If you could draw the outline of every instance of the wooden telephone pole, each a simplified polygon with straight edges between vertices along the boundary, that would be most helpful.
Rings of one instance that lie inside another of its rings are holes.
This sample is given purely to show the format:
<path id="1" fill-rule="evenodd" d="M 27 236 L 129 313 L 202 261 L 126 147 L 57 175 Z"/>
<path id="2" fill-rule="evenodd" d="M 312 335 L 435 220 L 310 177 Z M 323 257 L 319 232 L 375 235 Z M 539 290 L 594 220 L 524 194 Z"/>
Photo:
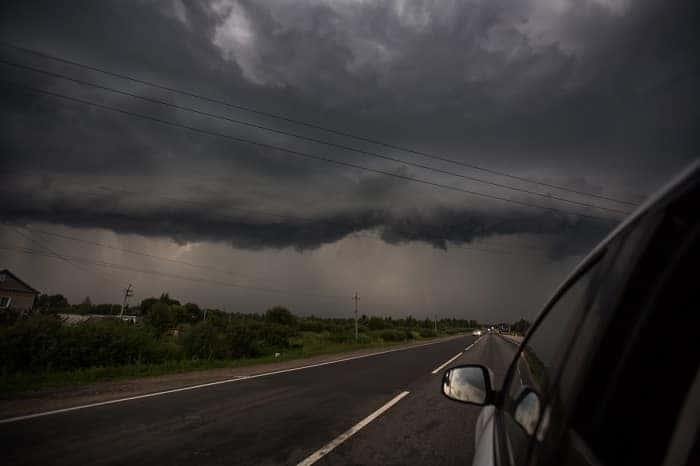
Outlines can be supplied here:
<path id="1" fill-rule="evenodd" d="M 123 302 L 120 313 L 120 319 L 123 317 L 124 311 L 127 304 L 128 300 L 129 297 L 133 296 L 133 289 L 132 284 L 129 284 L 127 288 L 123 290 L 125 291 L 124 296 Z"/>
<path id="2" fill-rule="evenodd" d="M 360 298 L 357 291 L 352 299 L 354 300 L 355 304 L 355 338 L 357 342 L 359 338 L 358 331 L 358 316 L 359 304 Z"/>

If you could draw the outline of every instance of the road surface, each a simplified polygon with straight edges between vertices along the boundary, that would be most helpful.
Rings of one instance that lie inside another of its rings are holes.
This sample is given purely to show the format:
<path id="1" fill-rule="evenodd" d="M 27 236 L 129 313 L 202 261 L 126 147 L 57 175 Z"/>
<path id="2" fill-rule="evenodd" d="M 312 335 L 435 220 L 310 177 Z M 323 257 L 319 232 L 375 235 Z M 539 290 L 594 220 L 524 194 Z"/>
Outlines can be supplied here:
<path id="1" fill-rule="evenodd" d="M 145 464 L 199 465 L 292 464 L 342 465 L 347 464 L 470 464 L 474 447 L 473 430 L 480 408 L 447 400 L 440 392 L 441 375 L 446 368 L 463 363 L 481 363 L 493 368 L 499 386 L 515 349 L 514 345 L 494 335 L 487 335 L 475 342 L 476 337 L 466 336 L 433 344 L 227 383 L 9 422 L 0 422 L 0 436 L 5 464 L 56 464 L 60 465 Z M 452 359 L 442 370 L 434 371 Z M 324 446 L 333 448 L 325 454 Z"/>

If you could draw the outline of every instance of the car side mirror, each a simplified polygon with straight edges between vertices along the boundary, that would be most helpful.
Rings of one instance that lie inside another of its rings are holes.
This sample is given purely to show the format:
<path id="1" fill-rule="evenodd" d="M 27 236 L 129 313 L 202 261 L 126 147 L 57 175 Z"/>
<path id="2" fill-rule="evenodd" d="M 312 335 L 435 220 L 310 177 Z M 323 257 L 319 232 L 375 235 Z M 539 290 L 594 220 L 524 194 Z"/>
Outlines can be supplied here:
<path id="1" fill-rule="evenodd" d="M 481 405 L 485 405 L 491 403 L 494 398 L 494 393 L 492 388 L 490 372 L 486 367 L 479 365 L 463 365 L 451 368 L 444 373 L 442 385 L 442 392 L 449 399 L 466 403 Z"/>

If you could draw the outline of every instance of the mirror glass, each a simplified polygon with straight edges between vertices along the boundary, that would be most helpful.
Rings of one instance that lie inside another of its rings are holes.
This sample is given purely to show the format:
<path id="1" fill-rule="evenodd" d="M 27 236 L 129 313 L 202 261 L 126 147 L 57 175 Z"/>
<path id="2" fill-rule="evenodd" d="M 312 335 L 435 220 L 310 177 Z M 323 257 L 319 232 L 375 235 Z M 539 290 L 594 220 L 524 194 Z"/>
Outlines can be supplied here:
<path id="1" fill-rule="evenodd" d="M 541 410 L 539 398 L 535 392 L 527 388 L 526 388 L 515 408 L 514 417 L 517 422 L 521 425 L 528 435 L 533 435 L 534 432 L 540 417 L 540 410 Z"/>
<path id="2" fill-rule="evenodd" d="M 460 401 L 477 404 L 484 404 L 486 401 L 486 383 L 484 369 L 478 366 L 463 366 L 452 368 L 446 372 L 443 381 L 443 393 L 448 397 L 455 400 Z"/>

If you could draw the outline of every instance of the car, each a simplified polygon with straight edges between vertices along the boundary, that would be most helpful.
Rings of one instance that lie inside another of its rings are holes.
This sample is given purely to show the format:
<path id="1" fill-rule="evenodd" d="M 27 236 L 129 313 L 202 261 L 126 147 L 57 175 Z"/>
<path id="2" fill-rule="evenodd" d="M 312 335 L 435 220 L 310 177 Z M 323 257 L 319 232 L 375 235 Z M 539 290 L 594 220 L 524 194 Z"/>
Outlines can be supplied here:
<path id="1" fill-rule="evenodd" d="M 492 370 L 482 365 L 463 365 L 450 368 L 442 375 L 442 393 L 452 400 L 483 406 L 476 422 L 474 465 L 576 465 L 665 465 L 700 464 L 700 371 L 700 352 L 696 347 L 700 305 L 698 265 L 700 261 L 700 163 L 696 162 L 664 189 L 641 206 L 585 258 L 548 301 L 517 349 L 500 386 L 496 387 Z M 494 334 L 488 338 L 508 338 Z"/>
<path id="2" fill-rule="evenodd" d="M 473 336 L 480 336 L 482 335 L 482 331 L 479 329 L 475 330 L 472 333 Z"/>

